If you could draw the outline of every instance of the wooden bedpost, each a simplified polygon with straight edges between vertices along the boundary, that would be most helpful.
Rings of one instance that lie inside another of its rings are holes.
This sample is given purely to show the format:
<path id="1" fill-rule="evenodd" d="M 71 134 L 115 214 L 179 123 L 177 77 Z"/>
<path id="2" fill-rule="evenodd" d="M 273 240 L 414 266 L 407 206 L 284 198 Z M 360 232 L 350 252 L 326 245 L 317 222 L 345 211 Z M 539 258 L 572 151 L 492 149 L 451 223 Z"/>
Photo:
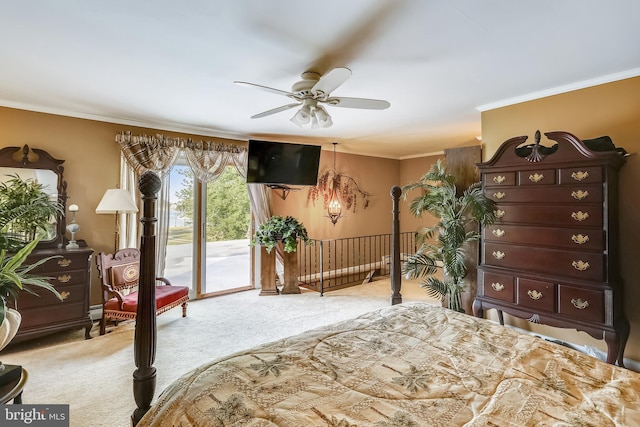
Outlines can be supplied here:
<path id="1" fill-rule="evenodd" d="M 156 344 L 155 273 L 155 254 L 156 250 L 155 231 L 155 224 L 158 220 L 155 216 L 157 194 L 161 186 L 160 178 L 154 173 L 147 170 L 139 179 L 138 184 L 139 191 L 142 193 L 143 213 L 141 220 L 143 227 L 140 245 L 140 277 L 134 341 L 134 356 L 136 368 L 133 374 L 133 392 L 137 407 L 130 418 L 134 427 L 149 409 L 154 395 L 156 384 L 156 369 L 152 366 L 155 360 Z"/>
<path id="2" fill-rule="evenodd" d="M 399 212 L 399 199 L 402 192 L 400 186 L 393 186 L 390 193 L 392 197 L 393 204 L 392 211 L 392 236 L 391 259 L 391 291 L 392 289 L 391 302 L 392 305 L 402 303 L 402 297 L 400 292 L 401 288 L 401 275 L 400 252 Z"/>

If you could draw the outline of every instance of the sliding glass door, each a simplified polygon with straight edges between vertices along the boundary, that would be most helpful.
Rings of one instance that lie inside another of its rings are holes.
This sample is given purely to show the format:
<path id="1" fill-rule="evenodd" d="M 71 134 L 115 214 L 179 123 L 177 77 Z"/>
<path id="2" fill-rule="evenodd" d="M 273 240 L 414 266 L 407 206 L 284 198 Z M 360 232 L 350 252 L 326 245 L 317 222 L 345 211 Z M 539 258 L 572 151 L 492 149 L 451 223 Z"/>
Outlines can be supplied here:
<path id="1" fill-rule="evenodd" d="M 216 295 L 253 288 L 252 266 L 250 242 L 250 206 L 244 178 L 240 175 L 234 167 L 227 167 L 216 181 L 208 183 L 202 183 L 194 179 L 188 166 L 180 162 L 171 170 L 171 222 L 167 250 L 165 276 L 173 281 L 175 276 L 182 283 L 192 283 L 192 296 L 197 298 Z M 189 275 L 189 282 L 185 281 Z"/>

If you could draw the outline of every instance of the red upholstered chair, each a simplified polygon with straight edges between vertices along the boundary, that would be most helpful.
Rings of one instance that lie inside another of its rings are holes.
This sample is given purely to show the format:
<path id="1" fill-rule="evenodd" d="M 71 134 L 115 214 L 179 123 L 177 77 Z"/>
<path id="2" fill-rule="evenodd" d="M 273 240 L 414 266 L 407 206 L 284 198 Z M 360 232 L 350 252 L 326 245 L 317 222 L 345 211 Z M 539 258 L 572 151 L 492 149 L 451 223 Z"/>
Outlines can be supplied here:
<path id="1" fill-rule="evenodd" d="M 99 276 L 101 280 L 103 308 L 100 326 L 100 335 L 106 334 L 106 320 L 111 319 L 116 321 L 136 318 L 138 291 L 137 293 L 140 265 L 140 251 L 134 248 L 128 248 L 117 251 L 114 255 L 99 253 L 96 260 Z M 185 286 L 173 286 L 166 278 L 156 278 L 157 282 L 156 289 L 156 311 L 158 315 L 177 306 L 182 306 L 182 317 L 186 317 L 189 288 Z"/>

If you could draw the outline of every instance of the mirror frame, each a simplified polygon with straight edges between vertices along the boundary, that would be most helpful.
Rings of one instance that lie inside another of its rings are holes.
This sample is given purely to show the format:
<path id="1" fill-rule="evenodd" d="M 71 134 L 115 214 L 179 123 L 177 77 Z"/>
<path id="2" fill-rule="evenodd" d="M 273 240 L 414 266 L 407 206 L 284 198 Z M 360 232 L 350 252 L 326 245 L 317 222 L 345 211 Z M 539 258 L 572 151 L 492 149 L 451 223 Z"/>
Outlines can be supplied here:
<path id="1" fill-rule="evenodd" d="M 5 167 L 27 169 L 40 169 L 53 171 L 57 176 L 57 180 L 58 200 L 62 207 L 62 213 L 58 215 L 56 229 L 57 234 L 54 239 L 46 241 L 42 241 L 38 244 L 37 248 L 59 248 L 63 247 L 65 240 L 66 222 L 65 218 L 67 197 L 66 190 L 67 184 L 63 177 L 64 168 L 62 164 L 64 160 L 57 159 L 50 155 L 47 151 L 35 148 L 31 149 L 26 143 L 23 147 L 7 147 L 0 149 L 0 167 Z"/>

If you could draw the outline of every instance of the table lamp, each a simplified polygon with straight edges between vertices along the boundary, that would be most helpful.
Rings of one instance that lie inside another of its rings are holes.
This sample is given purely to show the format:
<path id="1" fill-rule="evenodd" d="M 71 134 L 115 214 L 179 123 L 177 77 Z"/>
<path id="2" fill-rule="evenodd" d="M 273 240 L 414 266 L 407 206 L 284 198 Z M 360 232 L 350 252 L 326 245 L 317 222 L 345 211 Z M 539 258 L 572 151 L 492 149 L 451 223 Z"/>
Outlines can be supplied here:
<path id="1" fill-rule="evenodd" d="M 122 189 L 116 188 L 114 189 L 107 189 L 96 209 L 96 214 L 115 214 L 115 241 L 114 254 L 119 248 L 119 232 L 120 234 L 119 218 L 120 214 L 127 213 L 133 213 L 138 212 L 138 209 L 132 195 L 129 191 Z"/>

